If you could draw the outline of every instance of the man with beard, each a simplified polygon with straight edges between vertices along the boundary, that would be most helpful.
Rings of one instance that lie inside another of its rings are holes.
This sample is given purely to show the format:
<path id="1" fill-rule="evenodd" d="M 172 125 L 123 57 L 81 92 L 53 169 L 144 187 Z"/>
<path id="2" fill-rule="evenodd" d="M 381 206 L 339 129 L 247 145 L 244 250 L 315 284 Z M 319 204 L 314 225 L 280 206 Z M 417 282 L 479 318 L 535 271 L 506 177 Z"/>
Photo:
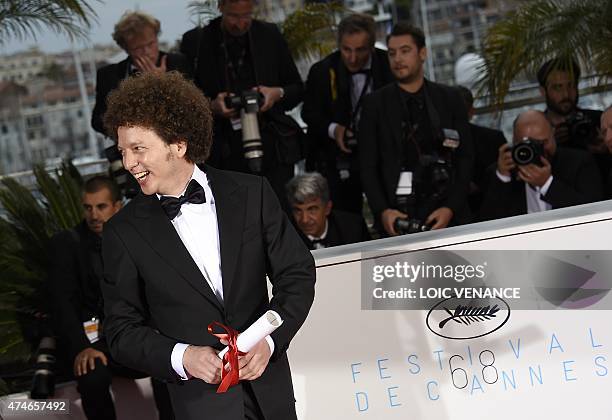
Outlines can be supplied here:
<path id="1" fill-rule="evenodd" d="M 49 286 L 53 315 L 53 321 L 59 344 L 59 359 L 68 372 L 73 372 L 81 398 L 83 409 L 88 419 L 113 420 L 116 416 L 113 400 L 109 388 L 114 375 L 131 378 L 143 378 L 145 374 L 121 366 L 111 357 L 106 338 L 101 331 L 104 319 L 102 293 L 99 287 L 103 277 L 101 247 L 101 236 L 107 221 L 121 209 L 122 203 L 118 187 L 109 177 L 95 176 L 85 182 L 81 198 L 84 220 L 72 229 L 60 232 L 51 239 L 49 250 L 50 254 Z M 159 381 L 151 380 L 160 420 L 174 419 L 166 385 Z"/>
<path id="2" fill-rule="evenodd" d="M 481 218 L 487 220 L 543 211 L 598 201 L 602 198 L 602 186 L 597 167 L 592 157 L 585 151 L 568 148 L 557 148 L 553 127 L 542 111 L 530 110 L 519 115 L 514 123 L 513 142 L 515 146 L 520 143 L 529 141 L 542 151 L 542 156 L 528 164 L 516 164 L 511 148 L 507 143 L 500 147 L 496 166 L 487 185 L 487 189 L 481 210 Z"/>
<path id="3" fill-rule="evenodd" d="M 454 88 L 425 80 L 423 68 L 427 53 L 423 31 L 413 26 L 399 23 L 387 37 L 389 63 L 396 81 L 370 94 L 364 101 L 359 128 L 360 160 L 363 186 L 371 209 L 375 217 L 375 224 L 383 235 L 396 235 L 400 233 L 409 233 L 413 229 L 397 231 L 398 219 L 402 219 L 419 230 L 430 228 L 438 229 L 468 221 L 469 213 L 466 199 L 472 166 L 472 148 L 466 108 L 458 91 Z"/>
<path id="4" fill-rule="evenodd" d="M 554 136 L 559 147 L 569 147 L 588 151 L 592 154 L 598 166 L 602 177 L 606 177 L 612 167 L 608 158 L 606 147 L 598 135 L 598 128 L 602 111 L 579 108 L 578 103 L 579 96 L 578 85 L 581 72 L 578 63 L 572 59 L 565 59 L 557 58 L 546 62 L 538 71 L 537 75 L 541 95 L 545 97 L 547 107 L 545 113 L 555 130 Z"/>
<path id="5" fill-rule="evenodd" d="M 376 27 L 374 19 L 370 15 L 358 14 L 351 14 L 342 19 L 338 26 L 337 36 L 338 50 L 313 65 L 309 71 L 301 114 L 308 127 L 308 133 L 310 148 L 307 160 L 307 170 L 315 169 L 327 179 L 335 208 L 355 213 L 361 215 L 363 202 L 358 153 L 358 137 L 357 128 L 365 95 L 393 81 L 385 51 L 374 47 L 376 39 Z"/>

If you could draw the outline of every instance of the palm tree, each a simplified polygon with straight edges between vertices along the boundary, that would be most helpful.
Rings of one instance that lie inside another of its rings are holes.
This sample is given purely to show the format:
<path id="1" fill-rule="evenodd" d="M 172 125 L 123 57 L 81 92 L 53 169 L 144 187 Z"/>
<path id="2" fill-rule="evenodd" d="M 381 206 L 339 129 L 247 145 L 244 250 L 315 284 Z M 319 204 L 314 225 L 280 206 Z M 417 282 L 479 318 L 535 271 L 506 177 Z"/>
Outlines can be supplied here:
<path id="1" fill-rule="evenodd" d="M 82 218 L 80 198 L 81 177 L 75 167 L 65 162 L 56 172 L 54 178 L 41 166 L 35 166 L 34 171 L 37 182 L 36 191 L 41 194 L 35 194 L 11 178 L 1 179 L 0 196 L 0 204 L 6 213 L 5 218 L 0 218 L 0 363 L 3 368 L 11 367 L 17 372 L 22 371 L 32 357 L 32 353 L 46 329 L 49 310 L 45 287 L 49 261 L 47 247 L 51 236 L 58 231 L 75 226 Z M 15 391 L 2 382 L 7 378 L 0 377 L 0 396 L 4 392 Z M 30 379 L 31 375 L 27 375 L 26 379 Z"/>
<path id="2" fill-rule="evenodd" d="M 92 23 L 97 17 L 89 1 L 83 0 L 0 0 L 0 45 L 5 44 L 12 39 L 22 40 L 29 37 L 36 38 L 37 33 L 45 27 L 59 34 L 66 35 L 72 40 L 78 38 L 85 38 Z"/>
<path id="3" fill-rule="evenodd" d="M 480 92 L 489 94 L 491 102 L 496 106 L 501 107 L 513 81 L 522 76 L 535 74 L 540 66 L 550 59 L 559 58 L 560 63 L 568 63 L 575 57 L 581 62 L 582 67 L 594 72 L 602 77 L 612 76 L 612 2 L 608 0 L 537 0 L 521 3 L 517 10 L 498 22 L 489 29 L 483 44 L 483 53 L 484 63 L 481 69 Z"/>
<path id="4" fill-rule="evenodd" d="M 317 59 L 326 55 L 333 51 L 336 47 L 336 27 L 341 15 L 350 11 L 338 2 L 331 2 L 329 3 L 309 3 L 289 15 L 282 24 L 282 31 L 291 52 L 295 59 L 303 59 L 310 60 Z"/>

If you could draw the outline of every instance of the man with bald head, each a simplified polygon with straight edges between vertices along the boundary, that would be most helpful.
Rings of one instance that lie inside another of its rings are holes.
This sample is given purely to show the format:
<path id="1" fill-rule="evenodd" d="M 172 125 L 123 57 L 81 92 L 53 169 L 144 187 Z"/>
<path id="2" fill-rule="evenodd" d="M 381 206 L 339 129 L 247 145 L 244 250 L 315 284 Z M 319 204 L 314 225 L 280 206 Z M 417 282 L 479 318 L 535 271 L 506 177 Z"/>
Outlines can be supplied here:
<path id="1" fill-rule="evenodd" d="M 491 171 L 480 215 L 483 220 L 494 219 L 594 202 L 602 199 L 602 185 L 597 165 L 591 156 L 585 151 L 566 148 L 557 148 L 553 128 L 542 111 L 530 110 L 520 114 L 514 122 L 513 145 L 505 144 L 499 148 L 497 163 Z M 527 140 L 542 147 L 542 156 L 533 163 L 525 164 L 516 164 L 511 148 Z"/>

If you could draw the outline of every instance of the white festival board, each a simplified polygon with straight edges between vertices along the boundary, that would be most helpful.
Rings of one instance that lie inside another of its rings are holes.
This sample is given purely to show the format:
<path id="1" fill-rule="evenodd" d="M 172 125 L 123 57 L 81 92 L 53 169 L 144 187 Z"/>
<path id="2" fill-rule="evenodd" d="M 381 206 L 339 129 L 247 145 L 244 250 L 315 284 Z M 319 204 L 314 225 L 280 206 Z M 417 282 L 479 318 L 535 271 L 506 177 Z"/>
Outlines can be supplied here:
<path id="1" fill-rule="evenodd" d="M 394 253 L 400 250 L 612 250 L 612 201 L 472 225 L 313 252 L 317 266 L 317 280 L 315 300 L 307 321 L 292 342 L 289 351 L 299 418 L 303 420 L 336 419 L 433 419 L 437 420 L 480 419 L 508 420 L 545 418 L 550 419 L 612 419 L 612 310 L 515 310 L 502 328 L 484 337 L 466 340 L 450 340 L 432 334 L 425 324 L 426 310 L 361 310 L 361 259 L 364 252 Z"/>

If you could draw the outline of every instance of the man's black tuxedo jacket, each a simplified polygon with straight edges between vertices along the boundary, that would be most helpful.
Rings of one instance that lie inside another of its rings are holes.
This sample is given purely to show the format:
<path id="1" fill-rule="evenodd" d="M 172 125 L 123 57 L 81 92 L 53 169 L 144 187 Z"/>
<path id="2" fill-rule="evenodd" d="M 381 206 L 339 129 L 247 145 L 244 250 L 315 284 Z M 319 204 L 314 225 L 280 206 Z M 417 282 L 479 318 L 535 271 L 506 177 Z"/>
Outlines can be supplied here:
<path id="1" fill-rule="evenodd" d="M 297 123 L 284 113 L 292 109 L 301 102 L 303 95 L 303 83 L 285 40 L 275 24 L 253 20 L 250 30 L 250 50 L 255 74 L 256 84 L 271 87 L 283 87 L 284 97 L 265 113 L 265 119 L 281 123 L 285 127 L 297 127 Z M 211 100 L 215 99 L 219 93 L 227 91 L 226 57 L 223 48 L 223 35 L 221 27 L 221 17 L 213 20 L 205 27 L 200 30 L 191 30 L 184 33 L 182 51 L 199 47 L 198 54 L 188 54 L 193 57 L 197 56 L 197 66 L 194 71 L 196 83 Z M 277 165 L 276 159 L 282 160 L 284 164 L 293 164 L 300 158 L 301 150 L 294 150 L 301 147 L 298 143 L 284 144 L 276 144 L 276 139 L 269 136 L 260 117 L 260 126 L 264 150 L 265 168 Z M 232 135 L 231 122 L 225 118 L 215 118 L 214 142 L 209 163 L 223 168 L 223 163 L 230 153 L 242 153 L 242 149 L 231 151 L 227 143 Z M 195 39 L 199 34 L 200 40 Z"/>
<path id="2" fill-rule="evenodd" d="M 551 163 L 553 180 L 546 195 L 542 198 L 555 209 L 598 201 L 603 198 L 601 177 L 596 163 L 588 152 L 566 148 L 557 148 L 555 155 Z M 525 183 L 515 178 L 510 182 L 504 183 L 496 176 L 496 164 L 492 164 L 488 172 L 488 180 L 480 216 L 480 220 L 488 220 L 519 215 L 527 213 L 527 205 L 525 187 Z"/>
<path id="3" fill-rule="evenodd" d="M 70 366 L 78 353 L 91 345 L 84 331 L 83 322 L 89 320 L 93 317 L 102 318 L 103 312 L 100 285 L 102 277 L 102 261 L 100 247 L 100 238 L 83 222 L 73 229 L 60 232 L 51 239 L 49 250 L 51 263 L 49 273 L 49 290 L 51 301 L 54 329 L 60 340 L 60 348 Z"/>
<path id="4" fill-rule="evenodd" d="M 94 129 L 104 135 L 108 136 L 103 125 L 103 117 L 107 108 L 106 100 L 110 92 L 118 87 L 121 81 L 130 75 L 128 67 L 132 64 L 129 57 L 120 62 L 102 67 L 97 70 L 96 85 L 96 102 L 92 114 L 91 124 Z M 167 53 L 159 53 L 167 55 L 166 64 L 168 72 L 174 70 L 178 71 L 188 78 L 192 79 L 192 69 L 186 57 L 181 54 Z"/>
<path id="5" fill-rule="evenodd" d="M 360 161 L 362 182 L 370 207 L 377 218 L 386 208 L 396 208 L 396 191 L 402 166 L 402 144 L 405 140 L 403 109 L 400 88 L 397 83 L 391 83 L 371 94 L 365 99 L 361 116 L 359 130 Z M 459 93 L 455 88 L 431 82 L 426 80 L 424 85 L 425 93 L 430 99 L 431 105 L 437 112 L 439 118 L 438 127 L 442 129 L 455 129 L 459 134 L 461 142 L 454 154 L 453 160 L 455 175 L 454 184 L 451 188 L 449 196 L 441 206 L 449 207 L 454 213 L 453 223 L 463 223 L 468 220 L 467 195 L 473 162 L 473 156 L 471 136 L 468 124 L 467 111 Z M 428 115 L 431 121 L 433 115 Z M 432 121 L 432 127 L 437 126 Z"/>
<path id="6" fill-rule="evenodd" d="M 479 187 L 483 179 L 489 166 L 497 161 L 499 148 L 506 142 L 503 132 L 486 127 L 477 125 L 470 123 L 469 125 L 471 134 L 474 152 L 474 169 L 472 178 Z"/>
<path id="7" fill-rule="evenodd" d="M 314 156 L 310 159 L 317 159 L 334 158 L 337 152 L 336 142 L 328 136 L 328 126 L 334 122 L 349 128 L 352 112 L 350 73 L 342 61 L 340 51 L 335 51 L 311 67 L 308 75 L 301 114 L 303 119 L 308 124 L 308 134 L 310 151 Z M 386 51 L 374 48 L 371 65 L 372 92 L 393 81 L 393 77 L 390 70 Z"/>
<path id="8" fill-rule="evenodd" d="M 362 216 L 352 213 L 333 209 L 328 216 L 328 231 L 324 242 L 326 247 L 330 247 L 362 242 L 372 240 L 368 231 L 367 226 Z M 312 242 L 307 236 L 300 232 L 301 236 L 305 243 L 311 250 L 315 249 Z"/>
<path id="9" fill-rule="evenodd" d="M 271 335 L 275 344 L 275 350 L 263 375 L 250 383 L 266 420 L 295 418 L 293 390 L 286 351 L 292 338 L 304 321 L 314 298 L 315 269 L 312 257 L 282 210 L 268 182 L 263 178 L 204 167 L 214 196 L 219 230 L 224 303 L 218 301 L 164 212 L 156 196 L 139 195 L 105 225 L 103 239 L 105 279 L 103 286 L 106 318 L 105 331 L 112 356 L 122 364 L 171 382 L 168 386 L 176 416 L 180 419 L 200 418 L 204 415 L 210 418 L 243 419 L 242 386 L 234 386 L 226 394 L 215 394 L 217 386 L 195 379 L 180 381 L 171 366 L 171 353 L 176 342 L 204 346 L 223 347 L 216 338 L 207 332 L 207 325 L 214 320 L 243 331 L 270 308 L 277 311 L 285 322 Z M 273 285 L 272 300 L 268 298 L 266 274 Z"/>

